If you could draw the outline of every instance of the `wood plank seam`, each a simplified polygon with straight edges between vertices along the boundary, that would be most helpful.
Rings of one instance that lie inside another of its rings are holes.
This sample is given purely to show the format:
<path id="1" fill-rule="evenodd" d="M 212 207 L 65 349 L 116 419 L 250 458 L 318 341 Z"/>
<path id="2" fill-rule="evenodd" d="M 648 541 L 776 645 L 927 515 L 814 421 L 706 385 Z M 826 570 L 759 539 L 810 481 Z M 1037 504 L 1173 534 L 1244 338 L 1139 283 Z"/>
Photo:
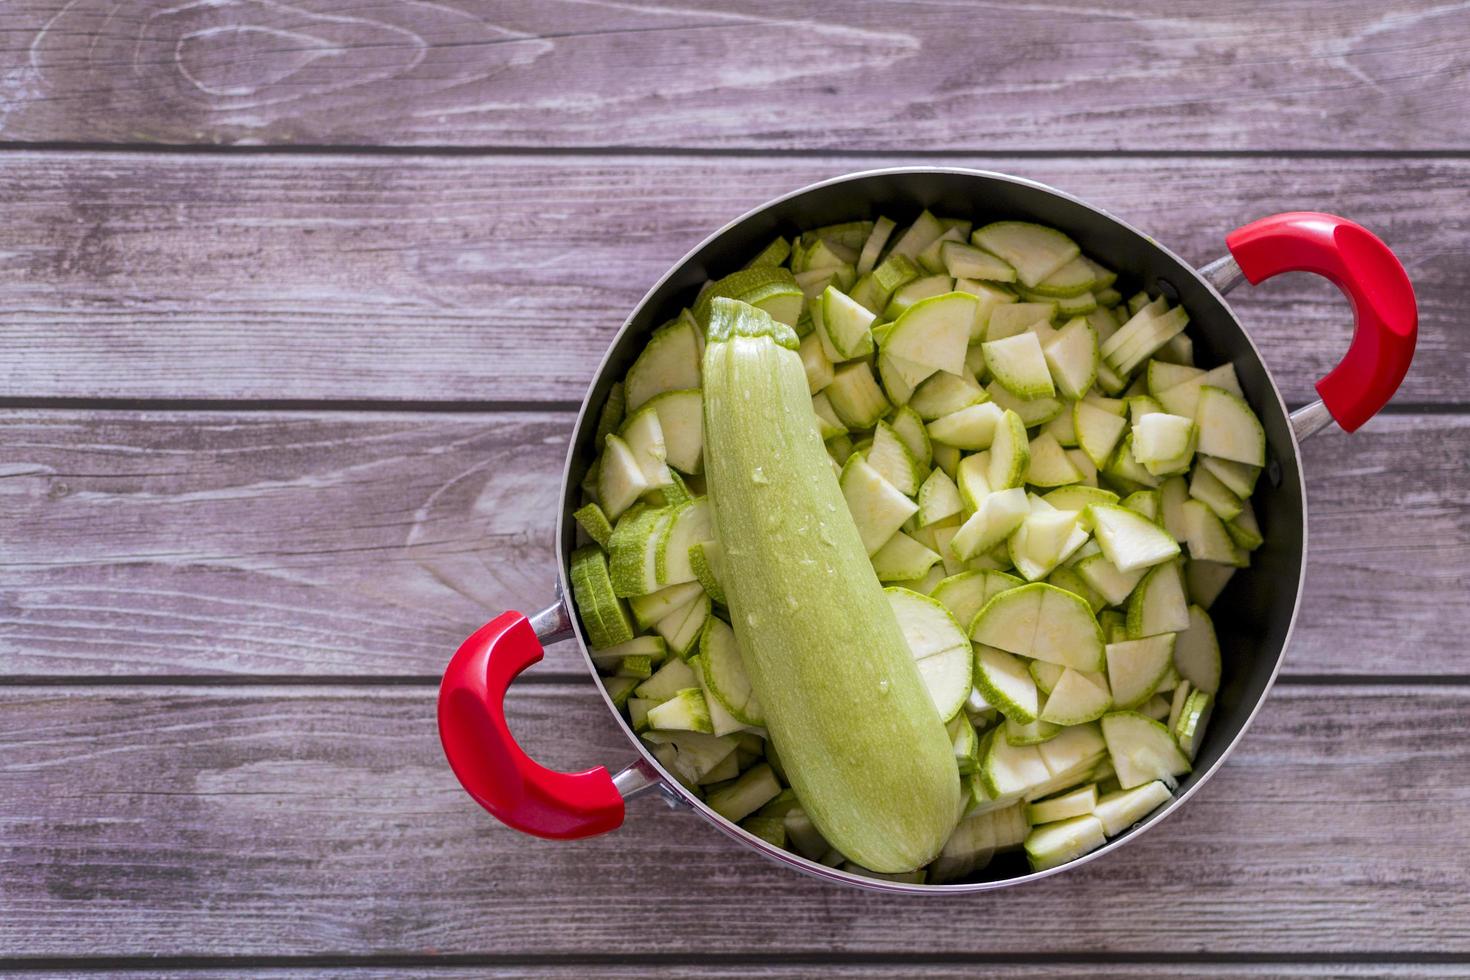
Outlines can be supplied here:
<path id="1" fill-rule="evenodd" d="M 0 957 L 0 970 L 75 970 L 92 972 L 124 970 L 331 968 L 578 967 L 643 967 L 870 966 L 876 968 L 912 969 L 927 966 L 975 966 L 982 962 L 999 966 L 1174 966 L 1182 968 L 1217 966 L 1361 966 L 1470 965 L 1470 954 L 1384 951 L 1318 953 L 1296 956 L 1280 953 L 1177 951 L 1078 953 L 987 953 L 982 956 L 966 953 L 810 953 L 736 954 L 706 953 L 609 953 L 604 955 L 526 954 L 440 954 L 424 955 L 148 956 Z"/>
<path id="2" fill-rule="evenodd" d="M 735 159 L 768 160 L 774 152 L 787 159 L 878 159 L 911 160 L 917 156 L 939 160 L 972 159 L 994 156 L 1030 160 L 1078 159 L 1083 160 L 1250 160 L 1254 159 L 1430 161 L 1439 160 L 1470 160 L 1470 150 L 1449 148 L 1411 150 L 1270 148 L 1212 149 L 1207 147 L 1178 149 L 1100 149 L 1084 146 L 1056 149 L 926 148 L 922 150 L 850 147 L 765 149 L 734 147 L 692 147 L 669 144 L 520 146 L 509 144 L 452 145 L 442 144 L 385 145 L 341 143 L 286 144 L 224 144 L 176 142 L 130 143 L 0 140 L 0 155 L 28 153 L 113 154 L 252 157 L 295 156 L 474 158 L 545 156 L 599 158 L 637 156 L 677 159 Z"/>

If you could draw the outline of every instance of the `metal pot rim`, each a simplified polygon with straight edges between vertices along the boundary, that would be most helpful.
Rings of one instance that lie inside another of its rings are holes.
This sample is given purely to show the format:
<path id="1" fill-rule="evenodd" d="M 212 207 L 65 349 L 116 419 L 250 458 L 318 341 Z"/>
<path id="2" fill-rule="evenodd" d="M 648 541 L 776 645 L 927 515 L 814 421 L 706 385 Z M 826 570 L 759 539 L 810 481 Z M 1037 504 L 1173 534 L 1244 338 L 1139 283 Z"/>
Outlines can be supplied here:
<path id="1" fill-rule="evenodd" d="M 1304 480 L 1297 480 L 1302 519 L 1302 544 L 1298 579 L 1293 590 L 1291 617 L 1268 679 L 1250 711 L 1219 756 L 1208 768 L 1194 772 L 1184 792 L 1099 848 L 1052 869 L 988 881 L 939 884 L 912 884 L 871 878 L 830 867 L 775 846 L 720 816 L 664 771 L 626 721 L 599 682 L 597 692 L 640 757 L 619 775 L 626 787 L 625 798 L 656 787 L 670 806 L 687 808 L 701 815 L 725 834 L 778 863 L 817 878 L 878 892 L 926 895 L 990 891 L 1035 881 L 1078 867 L 1110 853 L 1144 833 L 1176 811 L 1220 769 L 1256 718 L 1277 678 L 1299 614 L 1307 562 L 1308 514 Z M 557 547 L 557 602 L 563 605 L 588 672 L 598 678 L 579 620 L 571 608 L 563 543 L 569 512 L 570 483 L 583 424 L 594 424 L 590 395 L 645 306 L 697 255 L 735 229 L 774 208 L 820 189 L 878 176 L 944 174 L 1006 182 L 1040 191 L 1078 205 L 1122 228 L 1175 261 L 1194 276 L 1233 318 L 1261 367 L 1281 416 L 1292 419 L 1267 361 L 1222 294 L 1240 282 L 1228 271 L 1218 271 L 1220 262 L 1197 268 L 1160 242 L 1105 209 L 1046 184 L 1005 173 L 958 167 L 910 167 L 859 170 L 810 184 L 771 199 L 733 219 L 693 246 L 660 277 L 637 303 L 610 342 L 578 411 L 564 464 L 555 531 Z M 1301 457 L 1297 426 L 1287 425 L 1292 457 L 1299 462 Z"/>

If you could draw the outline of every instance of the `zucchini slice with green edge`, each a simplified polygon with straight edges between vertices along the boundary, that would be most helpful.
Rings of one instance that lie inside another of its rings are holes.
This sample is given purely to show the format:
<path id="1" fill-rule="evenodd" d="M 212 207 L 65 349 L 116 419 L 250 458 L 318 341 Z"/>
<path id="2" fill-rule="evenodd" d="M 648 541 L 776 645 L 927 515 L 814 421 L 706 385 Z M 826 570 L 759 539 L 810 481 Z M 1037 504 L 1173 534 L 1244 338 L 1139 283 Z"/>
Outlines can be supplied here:
<path id="1" fill-rule="evenodd" d="M 1019 280 L 1026 288 L 1034 288 L 1081 254 L 1079 246 L 1070 238 L 1058 230 L 1032 223 L 1016 221 L 1004 221 L 987 224 L 973 232 L 971 239 L 973 244 L 999 257 L 1015 269 Z"/>
<path id="2" fill-rule="evenodd" d="M 1190 762 L 1180 749 L 1172 733 L 1163 724 L 1133 710 L 1108 713 L 1101 720 L 1100 725 L 1119 784 L 1125 791 L 1158 779 L 1168 787 L 1175 784 L 1175 777 L 1191 772 Z"/>
<path id="3" fill-rule="evenodd" d="M 889 587 L 885 592 L 933 702 L 941 718 L 948 722 L 958 716 L 972 687 L 972 658 L 971 645 L 965 633 L 944 605 L 931 597 L 900 588 Z"/>

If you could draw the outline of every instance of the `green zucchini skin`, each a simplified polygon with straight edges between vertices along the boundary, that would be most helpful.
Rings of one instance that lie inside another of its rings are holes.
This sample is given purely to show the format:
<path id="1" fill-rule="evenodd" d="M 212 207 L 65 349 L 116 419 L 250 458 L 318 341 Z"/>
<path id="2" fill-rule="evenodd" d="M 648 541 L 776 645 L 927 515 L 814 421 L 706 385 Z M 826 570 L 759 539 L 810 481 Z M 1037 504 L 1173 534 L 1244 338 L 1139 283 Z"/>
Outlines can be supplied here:
<path id="1" fill-rule="evenodd" d="M 961 789 L 950 740 L 923 682 L 850 515 L 820 437 L 794 333 L 761 311 L 731 300 L 714 300 L 703 362 L 707 484 L 718 535 L 725 552 L 727 600 L 753 689 L 765 710 L 768 727 L 796 796 L 824 838 L 849 859 L 881 873 L 919 869 L 936 857 L 956 825 Z"/>

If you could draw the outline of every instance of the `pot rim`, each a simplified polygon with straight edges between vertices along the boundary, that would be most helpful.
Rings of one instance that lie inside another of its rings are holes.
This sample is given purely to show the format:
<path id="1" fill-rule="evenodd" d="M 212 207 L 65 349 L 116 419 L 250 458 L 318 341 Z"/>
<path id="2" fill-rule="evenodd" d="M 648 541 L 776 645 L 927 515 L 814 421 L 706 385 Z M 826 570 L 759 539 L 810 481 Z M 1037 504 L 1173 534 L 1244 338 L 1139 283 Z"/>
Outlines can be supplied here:
<path id="1" fill-rule="evenodd" d="M 631 728 L 600 682 L 597 692 L 649 772 L 655 773 L 659 790 L 668 806 L 691 809 L 730 837 L 775 862 L 816 878 L 878 892 L 923 895 L 985 892 L 1025 884 L 1085 865 L 1134 840 L 1175 812 L 1218 772 L 1255 720 L 1276 682 L 1298 619 L 1307 566 L 1309 527 L 1304 475 L 1297 480 L 1302 526 L 1300 566 L 1287 630 L 1266 683 L 1247 716 L 1218 757 L 1208 768 L 1192 773 L 1188 787 L 1140 821 L 1099 848 L 1053 868 L 991 881 L 932 884 L 915 884 L 871 878 L 831 867 L 775 846 L 716 813 L 665 771 Z M 608 367 L 638 315 L 663 286 L 700 252 L 739 226 L 766 211 L 818 189 L 877 176 L 908 174 L 948 174 L 1002 181 L 1035 189 L 1072 202 L 1131 232 L 1190 272 L 1234 319 L 1263 372 L 1283 419 L 1293 458 L 1301 464 L 1300 445 L 1280 388 L 1252 336 L 1214 284 L 1194 265 L 1151 236 L 1103 208 L 1045 183 L 1005 173 L 960 167 L 901 166 L 851 172 L 805 185 L 751 208 L 702 239 L 668 268 L 631 310 L 609 344 L 593 375 L 574 422 L 564 463 L 555 528 L 558 602 L 564 603 L 585 667 L 594 679 L 599 677 L 572 603 L 562 544 L 568 514 L 569 484 L 583 427 L 589 420 L 591 391 Z"/>

